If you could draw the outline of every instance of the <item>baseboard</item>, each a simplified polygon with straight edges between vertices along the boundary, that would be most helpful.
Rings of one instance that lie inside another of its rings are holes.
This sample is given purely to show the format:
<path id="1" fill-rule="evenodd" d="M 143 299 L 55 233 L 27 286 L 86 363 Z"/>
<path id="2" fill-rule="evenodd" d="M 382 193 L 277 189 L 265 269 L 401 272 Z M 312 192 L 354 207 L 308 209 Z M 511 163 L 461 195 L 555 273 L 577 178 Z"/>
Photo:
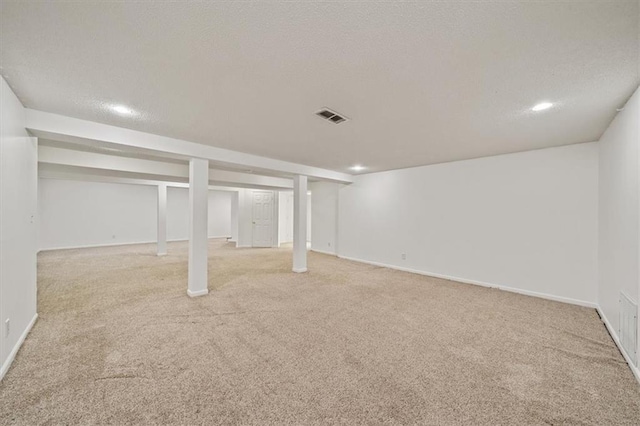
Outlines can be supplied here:
<path id="1" fill-rule="evenodd" d="M 36 313 L 26 328 L 23 332 L 12 350 L 0 369 L 0 380 L 2 380 L 8 371 L 18 352 L 35 323 L 39 315 Z"/>
<path id="2" fill-rule="evenodd" d="M 338 255 L 338 257 L 343 259 L 387 268 L 437 278 L 485 287 L 498 289 L 504 291 L 551 300 L 591 308 L 598 308 L 597 303 L 559 296 L 538 292 L 520 289 L 512 287 L 475 280 L 424 271 L 376 262 L 370 261 Z"/>
<path id="3" fill-rule="evenodd" d="M 145 244 L 155 244 L 158 242 L 154 240 L 153 241 L 131 242 L 108 243 L 100 244 L 85 245 L 73 246 L 65 246 L 49 248 L 44 248 L 38 249 L 38 253 L 46 251 L 65 250 L 77 249 L 92 248 L 106 247 L 121 246 L 138 245 Z M 166 242 L 181 242 L 188 241 L 188 237 L 184 239 L 170 239 Z M 207 239 L 217 239 L 228 238 L 227 236 L 211 236 Z"/>
<path id="4" fill-rule="evenodd" d="M 311 248 L 310 251 L 315 252 L 322 254 L 334 256 L 337 256 L 336 253 L 322 250 Z"/>
<path id="5" fill-rule="evenodd" d="M 627 363 L 639 384 L 640 384 L 640 369 L 632 363 L 631 359 L 628 356 L 623 348 L 616 330 L 614 329 L 606 316 L 599 306 L 596 309 L 601 319 L 608 331 L 617 347 Z"/>
<path id="6" fill-rule="evenodd" d="M 193 292 L 192 291 L 188 289 L 187 292 L 188 296 L 193 297 L 191 298 L 196 297 L 203 296 L 208 294 L 208 289 L 201 290 Z"/>

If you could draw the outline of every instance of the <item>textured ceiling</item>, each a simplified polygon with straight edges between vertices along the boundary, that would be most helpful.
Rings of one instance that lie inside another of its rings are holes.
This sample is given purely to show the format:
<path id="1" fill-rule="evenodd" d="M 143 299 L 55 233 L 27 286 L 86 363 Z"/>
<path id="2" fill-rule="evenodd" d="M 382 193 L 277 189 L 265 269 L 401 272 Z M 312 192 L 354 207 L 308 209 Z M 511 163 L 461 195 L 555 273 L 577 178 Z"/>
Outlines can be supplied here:
<path id="1" fill-rule="evenodd" d="M 372 171 L 443 162 L 597 140 L 620 107 L 638 84 L 638 1 L 462 2 L 279 2 L 275 3 L 95 2 L 10 2 L 2 0 L 1 71 L 26 107 L 344 172 L 353 163 L 363 163 Z M 320 107 L 328 107 L 351 118 L 338 126 L 313 115 Z M 120 117 L 107 108 L 112 103 L 128 105 L 139 113 L 136 117 Z M 556 102 L 556 108 L 533 114 L 529 108 L 540 101 Z"/>

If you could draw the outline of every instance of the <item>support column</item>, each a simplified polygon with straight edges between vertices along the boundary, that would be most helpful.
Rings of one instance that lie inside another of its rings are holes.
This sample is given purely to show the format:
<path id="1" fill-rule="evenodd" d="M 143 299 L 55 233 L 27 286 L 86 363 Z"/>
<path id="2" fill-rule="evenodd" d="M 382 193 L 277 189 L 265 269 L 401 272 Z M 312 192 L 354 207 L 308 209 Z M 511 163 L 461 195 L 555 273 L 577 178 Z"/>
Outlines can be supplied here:
<path id="1" fill-rule="evenodd" d="M 167 184 L 158 184 L 157 215 L 157 256 L 163 256 L 167 254 L 167 243 L 166 239 L 167 231 L 166 218 L 167 196 Z"/>
<path id="2" fill-rule="evenodd" d="M 194 297 L 208 294 L 208 203 L 209 167 L 208 160 L 200 159 L 191 159 L 189 167 L 189 210 L 190 217 L 189 226 L 189 252 L 188 275 L 188 295 Z"/>
<path id="3" fill-rule="evenodd" d="M 307 176 L 296 175 L 294 178 L 294 215 L 293 219 L 294 223 L 293 236 L 293 272 L 301 273 L 307 271 Z"/>

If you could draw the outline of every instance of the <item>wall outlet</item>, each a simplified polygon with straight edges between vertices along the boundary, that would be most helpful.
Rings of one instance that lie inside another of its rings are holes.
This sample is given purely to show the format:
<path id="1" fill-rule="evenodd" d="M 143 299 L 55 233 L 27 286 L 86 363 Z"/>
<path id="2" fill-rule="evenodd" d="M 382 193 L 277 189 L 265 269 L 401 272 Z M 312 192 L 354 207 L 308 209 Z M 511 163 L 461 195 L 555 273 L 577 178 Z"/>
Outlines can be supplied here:
<path id="1" fill-rule="evenodd" d="M 404 260 L 406 260 L 406 253 L 402 253 L 401 255 L 401 259 Z"/>
<path id="2" fill-rule="evenodd" d="M 10 332 L 10 318 L 7 318 L 5 321 L 5 338 L 9 336 Z"/>

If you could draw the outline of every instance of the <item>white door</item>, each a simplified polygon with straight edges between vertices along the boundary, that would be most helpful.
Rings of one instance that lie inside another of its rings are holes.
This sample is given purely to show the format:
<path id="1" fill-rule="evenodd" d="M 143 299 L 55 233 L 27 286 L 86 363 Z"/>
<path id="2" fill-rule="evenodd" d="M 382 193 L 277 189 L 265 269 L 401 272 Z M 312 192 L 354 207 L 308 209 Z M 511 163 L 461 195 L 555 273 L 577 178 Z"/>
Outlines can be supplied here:
<path id="1" fill-rule="evenodd" d="M 252 247 L 273 247 L 273 228 L 274 202 L 273 193 L 269 192 L 253 191 L 253 230 Z"/>

